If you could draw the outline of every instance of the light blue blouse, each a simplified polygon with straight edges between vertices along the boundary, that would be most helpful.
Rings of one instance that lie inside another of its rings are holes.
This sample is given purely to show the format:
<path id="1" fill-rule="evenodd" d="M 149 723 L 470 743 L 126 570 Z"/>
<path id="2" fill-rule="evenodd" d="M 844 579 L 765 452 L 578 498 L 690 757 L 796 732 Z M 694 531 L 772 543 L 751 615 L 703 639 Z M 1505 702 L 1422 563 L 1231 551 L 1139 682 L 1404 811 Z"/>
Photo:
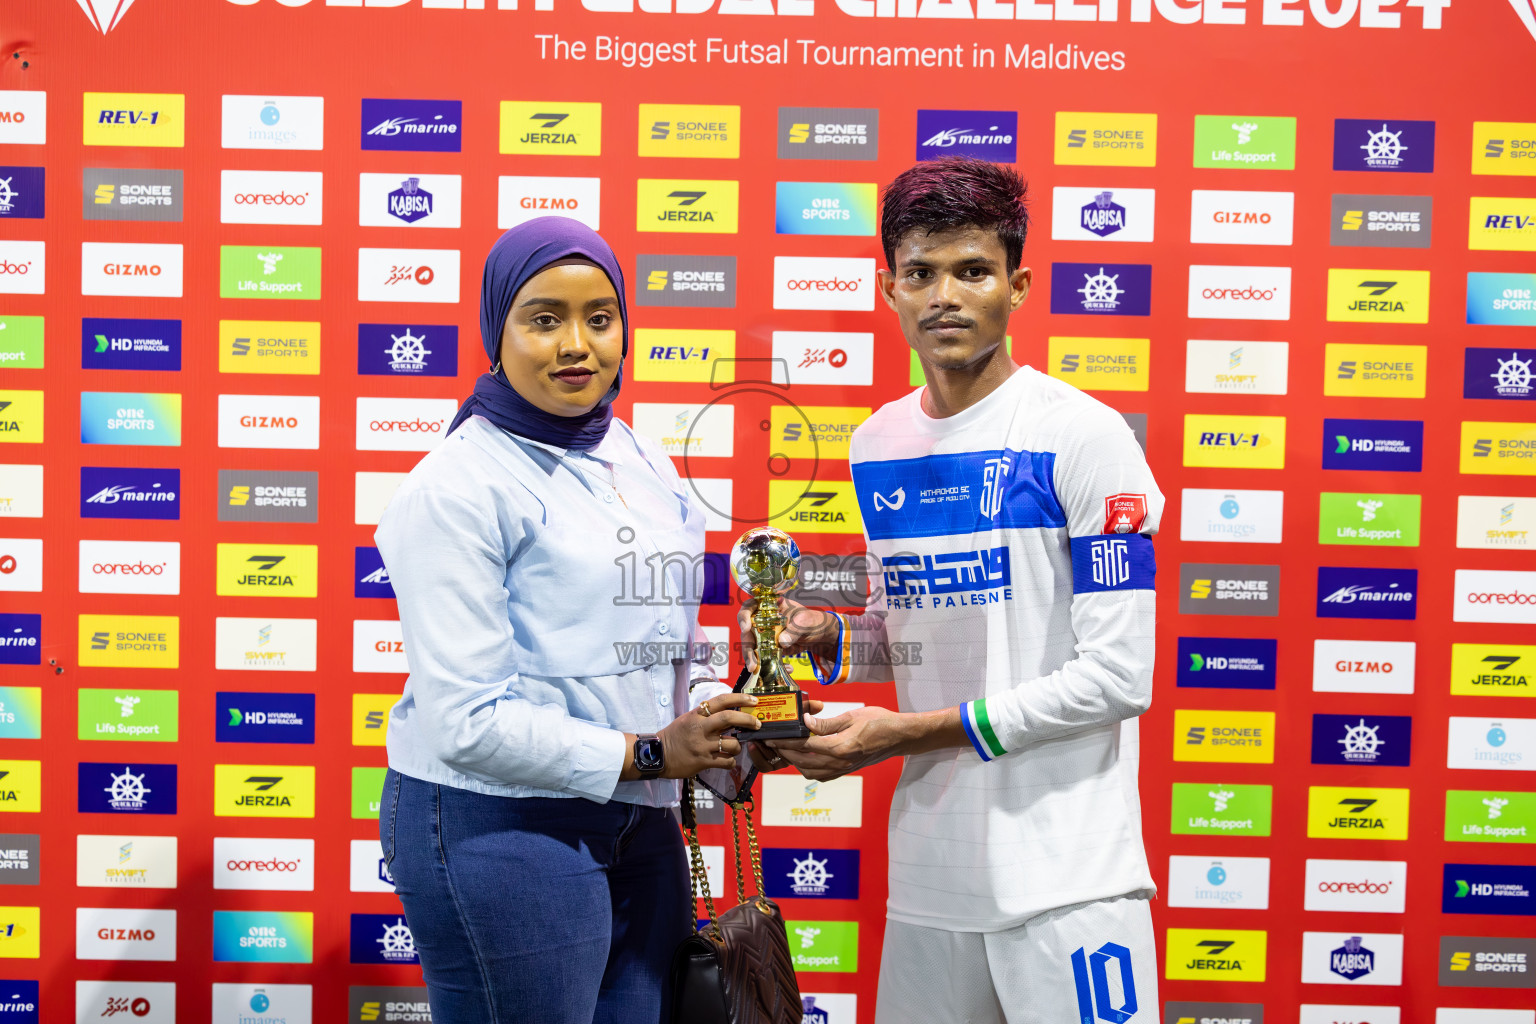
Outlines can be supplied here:
<path id="1" fill-rule="evenodd" d="M 703 589 L 704 515 L 666 454 L 618 419 L 592 452 L 561 449 L 514 435 L 474 416 L 416 465 L 381 516 L 375 538 L 396 593 L 410 673 L 401 699 L 391 711 L 387 735 L 388 765 L 407 776 L 490 795 L 580 797 L 662 807 L 678 802 L 675 780 L 617 782 L 631 755 L 622 733 L 654 733 L 701 701 L 730 689 L 719 682 L 697 616 Z"/>

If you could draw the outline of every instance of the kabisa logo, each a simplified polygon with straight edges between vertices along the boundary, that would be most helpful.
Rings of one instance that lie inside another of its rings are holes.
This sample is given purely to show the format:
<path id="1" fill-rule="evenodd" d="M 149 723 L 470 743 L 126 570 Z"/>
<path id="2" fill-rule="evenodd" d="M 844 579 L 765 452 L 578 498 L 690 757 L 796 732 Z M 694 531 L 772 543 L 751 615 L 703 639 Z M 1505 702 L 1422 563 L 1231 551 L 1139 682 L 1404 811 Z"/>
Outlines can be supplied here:
<path id="1" fill-rule="evenodd" d="M 872 108 L 823 108 L 779 107 L 778 112 L 777 155 L 779 159 L 811 159 L 873 161 L 877 158 L 879 145 L 879 110 Z"/>
<path id="2" fill-rule="evenodd" d="M 1332 214 L 1329 243 L 1335 246 L 1429 248 L 1431 244 L 1433 201 L 1431 196 L 1412 196 L 1337 194 L 1332 196 Z"/>
<path id="3" fill-rule="evenodd" d="M 1322 464 L 1324 469 L 1351 469 L 1405 472 L 1418 472 L 1422 470 L 1423 421 L 1324 419 Z"/>
<path id="4" fill-rule="evenodd" d="M 1120 231 L 1126 227 L 1125 207 L 1113 201 L 1113 192 L 1107 190 L 1096 194 L 1091 202 L 1081 207 L 1079 224 L 1082 228 L 1102 238 Z"/>
<path id="5" fill-rule="evenodd" d="M 1447 767 L 1452 768 L 1507 771 L 1530 771 L 1530 754 L 1536 753 L 1536 719 L 1505 717 L 1496 719 L 1453 716 L 1449 719 Z"/>
<path id="6" fill-rule="evenodd" d="M 969 156 L 997 163 L 1014 163 L 1017 158 L 1017 111 L 1004 111 L 921 110 L 917 112 L 917 160 L 928 160 L 951 156 Z"/>
<path id="7" fill-rule="evenodd" d="M 1434 168 L 1435 121 L 1398 121 L 1335 119 L 1334 126 L 1333 169 L 1339 171 L 1432 172 Z"/>
<path id="8" fill-rule="evenodd" d="M 1473 123 L 1472 156 L 1472 173 L 1476 175 L 1536 175 L 1536 123 L 1478 121 Z M 1533 15 L 1527 26 L 1536 26 L 1536 14 Z"/>
<path id="9" fill-rule="evenodd" d="M 1311 760 L 1313 764 L 1372 765 L 1408 766 L 1410 762 L 1412 719 L 1408 716 L 1347 715 L 1313 714 Z"/>
<path id="10" fill-rule="evenodd" d="M 601 154 L 602 104 L 593 102 L 525 101 L 501 101 L 499 105 L 499 152 L 503 154 L 543 154 L 597 156 Z"/>
<path id="11" fill-rule="evenodd" d="M 315 694 L 280 694 L 237 692 L 217 692 L 216 697 L 216 742 L 298 743 L 309 744 L 315 741 Z"/>
<path id="12" fill-rule="evenodd" d="M 0 166 L 0 220 L 27 219 L 41 219 L 44 215 L 44 168 L 37 167 Z"/>
<path id="13" fill-rule="evenodd" d="M 350 918 L 350 961 L 356 964 L 419 964 L 419 958 L 410 929 L 399 914 L 354 914 Z"/>
<path id="14" fill-rule="evenodd" d="M 101 93 L 86 92 L 84 96 L 84 118 L 83 143 L 88 146 L 182 147 L 184 143 L 185 115 L 185 98 L 183 94 Z"/>
<path id="15" fill-rule="evenodd" d="M 1053 263 L 1051 267 L 1051 314 L 1145 316 L 1150 314 L 1152 267 L 1140 264 L 1097 264 Z"/>
<path id="16" fill-rule="evenodd" d="M 1076 187 L 1056 186 L 1052 191 L 1051 214 L 1051 238 L 1058 240 L 1108 241 L 1115 242 L 1149 242 L 1154 240 L 1156 193 L 1154 189 L 1135 188 Z"/>
<path id="17" fill-rule="evenodd" d="M 739 182 L 730 180 L 655 179 L 640 178 L 637 183 L 636 231 L 712 233 L 738 233 Z"/>
<path id="18" fill-rule="evenodd" d="M 225 245 L 220 247 L 220 298 L 317 300 L 321 298 L 321 249 L 317 247 L 275 246 L 239 246 Z"/>
<path id="19" fill-rule="evenodd" d="M 363 98 L 361 102 L 361 149 L 368 151 L 461 152 L 462 102 L 456 101 Z"/>
<path id="20" fill-rule="evenodd" d="M 91 369 L 177 371 L 181 369 L 182 341 L 182 325 L 180 320 L 98 318 L 86 317 L 81 319 L 81 340 L 82 368 Z"/>
<path id="21" fill-rule="evenodd" d="M 1248 639 L 1180 636 L 1178 640 L 1177 659 L 1177 685 L 1182 687 L 1260 689 L 1274 689 L 1276 684 L 1276 663 L 1277 641 L 1273 639 Z"/>
<path id="22" fill-rule="evenodd" d="M 323 149 L 324 97 L 253 95 L 223 95 L 222 100 L 221 144 L 223 149 L 254 149 L 319 150 Z"/>
<path id="23" fill-rule="evenodd" d="M 635 298 L 636 305 L 712 308 L 734 308 L 736 301 L 736 258 L 732 256 L 680 256 L 643 254 L 636 257 Z"/>
<path id="24" fill-rule="evenodd" d="M 81 518 L 178 520 L 180 516 L 180 469 L 154 469 L 123 467 L 97 467 L 85 466 L 80 469 L 80 514 Z"/>
<path id="25" fill-rule="evenodd" d="M 420 177 L 407 177 L 401 183 L 400 187 L 387 194 L 387 210 L 389 215 L 407 224 L 412 224 L 433 213 L 433 197 L 432 193 L 420 187 Z"/>
<path id="26" fill-rule="evenodd" d="M 135 0 L 78 0 L 80 7 L 95 28 L 104 36 L 118 26 Z"/>
<path id="27" fill-rule="evenodd" d="M 461 222 L 462 180 L 461 175 L 401 173 L 359 173 L 358 226 L 373 227 L 458 228 Z"/>
<path id="28" fill-rule="evenodd" d="M 1344 940 L 1343 945 L 1331 951 L 1329 958 L 1329 970 L 1349 981 L 1354 981 L 1370 973 L 1375 967 L 1375 956 L 1371 949 L 1363 947 L 1361 936 L 1353 936 Z"/>
<path id="29" fill-rule="evenodd" d="M 1295 165 L 1296 119 L 1292 117 L 1273 117 L 1246 115 L 1197 115 L 1195 119 L 1194 154 L 1193 166 L 1199 168 L 1229 168 L 1293 170 Z"/>
<path id="30" fill-rule="evenodd" d="M 1266 979 L 1267 933 L 1261 930 L 1199 929 L 1169 928 L 1167 932 L 1167 950 L 1165 958 L 1165 976 L 1170 979 L 1262 981 Z"/>
<path id="31" fill-rule="evenodd" d="M 767 884 L 766 894 L 771 898 L 815 898 L 858 899 L 860 855 L 858 850 L 789 848 L 766 848 L 762 851 L 764 876 Z"/>
<path id="32" fill-rule="evenodd" d="M 1113 942 L 1105 942 L 1090 954 L 1085 947 L 1079 947 L 1070 956 L 1077 1002 L 1079 1020 L 1087 1022 L 1097 1020 L 1118 1024 L 1129 1021 L 1139 1009 L 1131 952 L 1126 946 Z M 1111 973 L 1117 978 L 1118 998 L 1111 996 Z"/>
<path id="33" fill-rule="evenodd" d="M 358 371 L 359 375 L 452 377 L 456 375 L 458 363 L 458 329 L 456 325 L 402 324 L 363 324 L 358 325 Z"/>
<path id="34" fill-rule="evenodd" d="M 1058 165 L 1099 165 L 1151 167 L 1156 165 L 1157 137 L 1157 114 L 1056 112 L 1054 135 L 1054 162 Z"/>
<path id="35" fill-rule="evenodd" d="M 1536 349 L 1467 348 L 1465 351 L 1463 397 L 1470 399 L 1529 400 L 1536 399 Z"/>
<path id="36" fill-rule="evenodd" d="M 1358 618 L 1411 620 L 1416 618 L 1418 570 L 1382 568 L 1320 566 L 1317 575 L 1318 584 L 1316 613 L 1319 618 Z"/>
<path id="37" fill-rule="evenodd" d="M 126 764 L 121 762 L 99 763 L 81 762 L 78 767 L 78 812 L 83 813 L 177 814 L 177 766 L 173 764 Z"/>
<path id="38" fill-rule="evenodd" d="M 354 584 L 355 596 L 360 597 L 395 599 L 395 593 L 391 585 L 389 574 L 376 547 L 357 546 L 355 550 L 354 575 Z"/>

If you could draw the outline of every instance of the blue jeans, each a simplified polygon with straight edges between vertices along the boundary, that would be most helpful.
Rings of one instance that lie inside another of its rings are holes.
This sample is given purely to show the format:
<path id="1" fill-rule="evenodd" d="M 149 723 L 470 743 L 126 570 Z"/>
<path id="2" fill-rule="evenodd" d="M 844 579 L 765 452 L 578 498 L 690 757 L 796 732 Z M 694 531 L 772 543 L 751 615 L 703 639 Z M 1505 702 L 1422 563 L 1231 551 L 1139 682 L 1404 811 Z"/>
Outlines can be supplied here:
<path id="1" fill-rule="evenodd" d="M 615 802 L 600 805 L 585 799 L 497 797 L 429 783 L 390 770 L 386 775 L 379 816 L 382 848 L 418 950 L 435 1024 L 663 1024 L 670 1019 L 669 972 L 672 952 L 693 926 L 685 846 L 671 811 Z"/>

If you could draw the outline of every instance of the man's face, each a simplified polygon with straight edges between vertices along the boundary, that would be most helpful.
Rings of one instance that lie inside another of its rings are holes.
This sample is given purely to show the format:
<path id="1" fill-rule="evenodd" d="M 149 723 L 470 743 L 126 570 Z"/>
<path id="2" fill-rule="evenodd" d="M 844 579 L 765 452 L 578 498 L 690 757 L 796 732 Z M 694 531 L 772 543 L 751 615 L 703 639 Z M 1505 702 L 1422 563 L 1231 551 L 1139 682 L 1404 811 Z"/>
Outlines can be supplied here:
<path id="1" fill-rule="evenodd" d="M 918 230 L 907 233 L 896 246 L 894 270 L 879 270 L 880 290 L 887 304 L 896 312 L 906 340 L 924 363 L 946 370 L 965 370 L 985 360 L 1004 342 L 1009 316 L 1027 297 L 1032 275 L 1027 267 L 1007 273 L 1005 245 L 991 228 L 964 227 L 928 234 Z"/>

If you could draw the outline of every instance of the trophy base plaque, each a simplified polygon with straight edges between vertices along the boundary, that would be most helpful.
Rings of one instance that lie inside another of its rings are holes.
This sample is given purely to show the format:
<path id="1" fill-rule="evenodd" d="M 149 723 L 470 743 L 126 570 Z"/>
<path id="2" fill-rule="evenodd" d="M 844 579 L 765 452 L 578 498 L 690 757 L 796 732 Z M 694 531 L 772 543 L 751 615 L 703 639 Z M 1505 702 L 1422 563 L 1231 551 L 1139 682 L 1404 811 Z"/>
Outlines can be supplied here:
<path id="1" fill-rule="evenodd" d="M 757 683 L 757 673 L 743 668 L 734 691 L 750 693 L 757 698 L 757 705 L 738 709 L 756 718 L 762 723 L 760 729 L 739 735 L 739 739 L 758 741 L 807 738 L 813 734 L 804 723 L 806 693 L 800 689 L 775 692 L 754 691 L 749 688 Z"/>

